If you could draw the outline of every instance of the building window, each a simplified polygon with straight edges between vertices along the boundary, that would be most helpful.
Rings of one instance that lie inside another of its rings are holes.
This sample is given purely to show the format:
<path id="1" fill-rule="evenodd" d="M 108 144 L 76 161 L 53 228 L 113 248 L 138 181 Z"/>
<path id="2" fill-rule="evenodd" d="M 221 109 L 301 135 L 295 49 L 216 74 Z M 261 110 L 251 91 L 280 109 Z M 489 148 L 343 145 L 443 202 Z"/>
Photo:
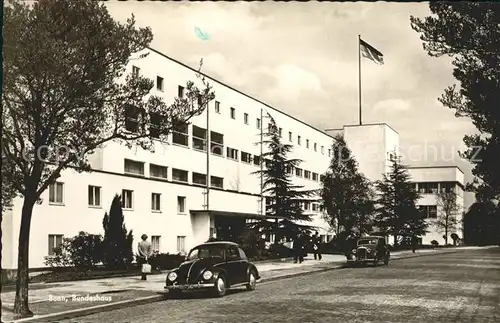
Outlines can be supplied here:
<path id="1" fill-rule="evenodd" d="M 159 252 L 160 250 L 160 240 L 161 236 L 151 236 L 151 243 L 152 251 L 155 252 Z"/>
<path id="2" fill-rule="evenodd" d="M 318 174 L 316 173 L 312 173 L 312 180 L 317 181 L 318 181 Z"/>
<path id="3" fill-rule="evenodd" d="M 132 75 L 134 78 L 138 78 L 138 76 L 139 78 L 140 68 L 136 66 L 132 66 Z"/>
<path id="4" fill-rule="evenodd" d="M 438 183 L 430 182 L 425 182 L 423 183 L 418 183 L 418 185 L 420 193 L 429 194 L 434 194 L 438 192 Z"/>
<path id="5" fill-rule="evenodd" d="M 301 138 L 300 134 L 297 138 L 297 144 L 300 145 L 301 145 Z"/>
<path id="6" fill-rule="evenodd" d="M 306 148 L 309 148 L 309 139 L 306 139 Z"/>
<path id="7" fill-rule="evenodd" d="M 192 180 L 193 184 L 197 185 L 201 185 L 206 186 L 207 184 L 207 179 L 206 175 L 198 173 L 193 172 L 192 175 Z"/>
<path id="8" fill-rule="evenodd" d="M 312 203 L 312 211 L 313 211 L 317 212 L 318 210 L 318 204 L 314 203 Z"/>
<path id="9" fill-rule="evenodd" d="M 292 142 L 292 133 L 291 130 L 288 134 L 289 142 Z"/>
<path id="10" fill-rule="evenodd" d="M 188 171 L 172 168 L 172 179 L 173 181 L 182 182 L 188 182 Z"/>
<path id="11" fill-rule="evenodd" d="M 293 174 L 293 170 L 294 168 L 290 166 L 286 166 L 286 173 L 289 174 Z"/>
<path id="12" fill-rule="evenodd" d="M 241 161 L 247 163 L 251 163 L 252 161 L 252 157 L 251 157 L 252 155 L 248 153 L 244 152 L 241 152 Z"/>
<path id="13" fill-rule="evenodd" d="M 178 88 L 178 96 L 179 98 L 183 98 L 184 96 L 184 87 L 179 85 Z"/>
<path id="14" fill-rule="evenodd" d="M 314 143 L 314 151 L 317 152 L 317 143 Z"/>
<path id="15" fill-rule="evenodd" d="M 131 105 L 126 105 L 124 113 L 125 121 L 125 129 L 130 132 L 137 132 L 139 126 L 139 122 L 141 117 L 144 113 L 145 112 L 141 109 L 135 106 Z"/>
<path id="16" fill-rule="evenodd" d="M 163 123 L 164 125 L 165 118 L 159 114 L 157 113 L 151 113 L 153 112 L 149 113 L 150 118 L 149 129 L 151 137 L 155 138 L 159 138 L 161 134 L 168 134 L 164 129 L 164 132 L 161 131 L 162 125 Z"/>
<path id="17" fill-rule="evenodd" d="M 220 103 L 219 101 L 215 101 L 215 112 L 219 114 L 220 114 Z"/>
<path id="18" fill-rule="evenodd" d="M 260 130 L 261 128 L 261 119 L 257 118 L 256 121 L 256 128 Z"/>
<path id="19" fill-rule="evenodd" d="M 304 177 L 307 179 L 311 179 L 311 172 L 307 170 L 305 170 L 304 173 Z"/>
<path id="20" fill-rule="evenodd" d="M 180 253 L 185 253 L 185 241 L 186 237 L 184 236 L 177 236 L 177 252 Z"/>
<path id="21" fill-rule="evenodd" d="M 156 84 L 157 90 L 162 91 L 163 91 L 163 90 L 164 82 L 163 84 L 164 79 L 162 77 L 158 76 L 157 77 Z"/>
<path id="22" fill-rule="evenodd" d="M 331 157 L 331 149 L 328 149 L 328 156 Z"/>
<path id="23" fill-rule="evenodd" d="M 133 191 L 131 190 L 122 189 L 122 208 L 127 209 L 133 209 Z"/>
<path id="24" fill-rule="evenodd" d="M 189 125 L 185 124 L 184 125 L 180 125 L 173 128 L 172 135 L 172 142 L 175 144 L 184 146 L 188 146 L 188 142 L 189 134 L 188 126 Z"/>
<path id="25" fill-rule="evenodd" d="M 433 219 L 437 218 L 437 206 L 435 205 L 423 205 L 418 207 L 423 214 L 424 218 L 428 218 Z"/>
<path id="26" fill-rule="evenodd" d="M 152 193 L 151 198 L 151 210 L 156 211 L 161 211 L 161 194 L 159 193 Z"/>
<path id="27" fill-rule="evenodd" d="M 48 254 L 49 256 L 53 256 L 55 255 L 55 251 L 54 249 L 61 247 L 63 240 L 63 235 L 57 234 L 58 235 L 50 234 L 48 236 Z"/>
<path id="28" fill-rule="evenodd" d="M 210 138 L 211 145 L 210 150 L 211 148 L 211 153 L 216 155 L 223 156 L 224 138 L 223 134 L 211 131 Z"/>
<path id="29" fill-rule="evenodd" d="M 206 129 L 195 126 L 193 126 L 192 131 L 193 131 L 192 138 L 192 145 L 193 149 L 201 150 L 202 151 L 206 151 L 207 147 L 206 142 L 207 142 L 206 138 L 207 134 L 207 130 Z"/>
<path id="30" fill-rule="evenodd" d="M 244 113 L 244 122 L 247 126 L 248 124 L 248 114 L 246 113 Z"/>
<path id="31" fill-rule="evenodd" d="M 230 117 L 233 119 L 235 119 L 235 108 L 231 107 L 230 110 Z"/>
<path id="32" fill-rule="evenodd" d="M 168 167 L 164 166 L 157 165 L 153 164 L 150 164 L 150 177 L 153 178 L 158 178 L 167 180 L 168 178 Z"/>
<path id="33" fill-rule="evenodd" d="M 144 163 L 127 159 L 125 159 L 124 162 L 124 173 L 127 174 L 139 175 L 144 176 Z"/>
<path id="34" fill-rule="evenodd" d="M 254 155 L 253 160 L 254 165 L 260 165 L 260 156 Z"/>
<path id="35" fill-rule="evenodd" d="M 325 155 L 324 154 L 324 146 L 321 146 L 321 154 Z"/>
<path id="36" fill-rule="evenodd" d="M 101 206 L 101 187 L 89 185 L 88 188 L 88 205 L 91 206 Z"/>
<path id="37" fill-rule="evenodd" d="M 456 191 L 456 184 L 452 182 L 442 182 L 444 183 L 440 183 L 440 188 L 441 192 L 451 193 Z"/>
<path id="38" fill-rule="evenodd" d="M 320 181 L 323 182 L 325 178 L 325 175 L 320 175 Z"/>
<path id="39" fill-rule="evenodd" d="M 279 128 L 278 130 L 278 134 L 281 139 L 282 136 L 282 128 Z"/>
<path id="40" fill-rule="evenodd" d="M 295 168 L 295 172 L 296 176 L 301 177 L 303 176 L 303 170 L 300 168 Z"/>
<path id="41" fill-rule="evenodd" d="M 211 186 L 214 187 L 219 188 L 223 188 L 223 178 L 214 176 L 211 176 Z"/>
<path id="42" fill-rule="evenodd" d="M 63 204 L 64 202 L 64 183 L 60 182 L 55 182 L 55 183 L 49 185 L 49 201 L 50 203 Z"/>
<path id="43" fill-rule="evenodd" d="M 238 150 L 228 147 L 227 148 L 227 158 L 235 160 L 238 160 Z"/>
<path id="44" fill-rule="evenodd" d="M 303 206 L 304 210 L 309 210 L 310 208 L 310 202 L 306 201 L 307 202 L 304 202 Z"/>
<path id="45" fill-rule="evenodd" d="M 178 213 L 182 213 L 181 214 L 185 213 L 186 209 L 186 197 L 182 196 L 178 196 L 177 199 L 177 203 Z"/>

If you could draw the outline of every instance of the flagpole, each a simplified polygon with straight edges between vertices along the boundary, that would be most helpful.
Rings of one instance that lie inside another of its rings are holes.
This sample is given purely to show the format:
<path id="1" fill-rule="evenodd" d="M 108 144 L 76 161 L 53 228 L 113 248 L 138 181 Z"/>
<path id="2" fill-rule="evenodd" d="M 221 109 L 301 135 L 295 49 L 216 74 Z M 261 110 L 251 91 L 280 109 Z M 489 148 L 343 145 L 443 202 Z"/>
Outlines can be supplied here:
<path id="1" fill-rule="evenodd" d="M 361 90 L 361 54 L 360 43 L 361 39 L 359 34 L 358 36 L 358 81 L 358 86 L 359 90 L 358 94 L 359 100 L 359 125 L 362 125 L 362 117 Z"/>
<path id="2" fill-rule="evenodd" d="M 263 198 L 263 147 L 263 110 L 261 107 L 260 128 L 260 211 L 261 215 L 264 215 L 263 206 L 264 201 Z"/>
<path id="3" fill-rule="evenodd" d="M 207 113 L 206 118 L 206 128 L 207 126 L 206 135 L 206 188 L 207 192 L 206 197 L 206 203 L 207 211 L 210 211 L 210 184 L 211 180 L 210 171 L 210 156 L 211 148 L 210 121 L 210 108 L 207 102 L 206 113 Z"/>

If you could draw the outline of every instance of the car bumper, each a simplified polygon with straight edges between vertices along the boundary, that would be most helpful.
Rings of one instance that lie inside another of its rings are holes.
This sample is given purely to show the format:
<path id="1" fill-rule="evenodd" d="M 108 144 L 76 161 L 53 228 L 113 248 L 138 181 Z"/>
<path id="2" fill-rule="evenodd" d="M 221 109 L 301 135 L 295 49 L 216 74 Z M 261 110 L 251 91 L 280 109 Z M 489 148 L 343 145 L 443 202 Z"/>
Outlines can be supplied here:
<path id="1" fill-rule="evenodd" d="M 348 259 L 347 262 L 350 263 L 364 263 L 375 262 L 375 259 Z"/>
<path id="2" fill-rule="evenodd" d="M 200 283 L 198 284 L 184 284 L 166 285 L 164 288 L 164 289 L 169 290 L 195 290 L 213 288 L 215 284 L 211 283 L 206 283 L 202 284 Z"/>

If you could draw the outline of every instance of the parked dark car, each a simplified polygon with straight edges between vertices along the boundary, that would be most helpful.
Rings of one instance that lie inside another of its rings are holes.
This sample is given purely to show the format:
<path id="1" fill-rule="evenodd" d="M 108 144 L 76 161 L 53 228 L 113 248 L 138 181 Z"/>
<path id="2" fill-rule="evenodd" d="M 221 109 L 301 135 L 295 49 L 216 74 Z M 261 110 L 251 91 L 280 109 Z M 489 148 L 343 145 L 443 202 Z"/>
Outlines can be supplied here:
<path id="1" fill-rule="evenodd" d="M 245 253 L 237 243 L 222 241 L 204 243 L 192 249 L 189 253 L 185 261 L 177 268 L 173 270 L 167 275 L 165 288 L 170 293 L 179 294 L 184 291 L 201 290 L 211 291 L 215 296 L 220 297 L 224 296 L 228 289 L 232 288 L 245 286 L 247 290 L 254 290 L 260 277 L 256 266 L 249 262 Z"/>
<path id="2" fill-rule="evenodd" d="M 357 240 L 357 247 L 350 252 L 347 257 L 347 262 L 351 264 L 365 264 L 370 263 L 376 266 L 381 260 L 386 265 L 388 265 L 390 257 L 390 253 L 385 237 L 377 236 L 370 236 L 366 237 L 362 237 Z"/>

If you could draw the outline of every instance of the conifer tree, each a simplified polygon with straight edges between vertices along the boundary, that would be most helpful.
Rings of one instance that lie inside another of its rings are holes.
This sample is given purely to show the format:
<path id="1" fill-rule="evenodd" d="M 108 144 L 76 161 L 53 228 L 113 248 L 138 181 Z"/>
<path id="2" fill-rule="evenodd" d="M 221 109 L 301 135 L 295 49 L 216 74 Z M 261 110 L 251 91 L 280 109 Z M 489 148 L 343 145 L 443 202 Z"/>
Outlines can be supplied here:
<path id="1" fill-rule="evenodd" d="M 397 246 L 402 239 L 421 235 L 427 232 L 428 223 L 426 222 L 423 214 L 418 209 L 416 205 L 420 195 L 410 182 L 410 176 L 405 166 L 401 164 L 399 158 L 395 158 L 392 162 L 391 170 L 389 174 L 384 174 L 382 180 L 376 182 L 376 186 L 379 196 L 377 202 L 375 224 L 379 230 L 388 234 L 394 236 L 394 245 Z"/>
<path id="2" fill-rule="evenodd" d="M 358 165 L 346 143 L 343 135 L 338 135 L 333 138 L 332 150 L 332 155 L 329 167 L 321 180 L 321 187 L 320 194 L 323 208 L 326 212 L 324 218 L 336 231 L 338 235 L 342 230 L 349 231 L 356 229 L 361 233 L 366 233 L 371 231 L 373 208 L 373 192 L 370 181 L 359 171 Z"/>
<path id="3" fill-rule="evenodd" d="M 283 144 L 280 136 L 277 130 L 276 122 L 271 118 L 268 131 L 265 135 L 266 139 L 262 143 L 268 146 L 268 152 L 263 153 L 260 157 L 260 162 L 265 163 L 263 169 L 252 173 L 263 176 L 263 194 L 269 199 L 270 203 L 266 203 L 266 215 L 271 216 L 280 217 L 272 222 L 265 220 L 250 224 L 254 228 L 263 228 L 266 232 L 275 234 L 275 241 L 279 241 L 283 237 L 288 237 L 293 238 L 300 232 L 304 233 L 310 231 L 311 227 L 303 223 L 311 221 L 311 215 L 303 212 L 302 203 L 306 202 L 315 192 L 311 190 L 302 190 L 303 186 L 294 185 L 292 182 L 292 174 L 296 167 L 298 167 L 302 161 L 298 159 L 288 159 L 287 156 L 292 150 L 294 146 L 287 144 Z"/>
<path id="4" fill-rule="evenodd" d="M 127 233 L 122 208 L 121 195 L 115 195 L 109 213 L 105 213 L 103 220 L 104 235 L 103 244 L 103 262 L 106 268 L 111 269 L 124 269 L 128 267 L 133 260 L 133 250 L 132 252 L 133 237 L 132 230 Z"/>

